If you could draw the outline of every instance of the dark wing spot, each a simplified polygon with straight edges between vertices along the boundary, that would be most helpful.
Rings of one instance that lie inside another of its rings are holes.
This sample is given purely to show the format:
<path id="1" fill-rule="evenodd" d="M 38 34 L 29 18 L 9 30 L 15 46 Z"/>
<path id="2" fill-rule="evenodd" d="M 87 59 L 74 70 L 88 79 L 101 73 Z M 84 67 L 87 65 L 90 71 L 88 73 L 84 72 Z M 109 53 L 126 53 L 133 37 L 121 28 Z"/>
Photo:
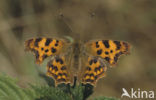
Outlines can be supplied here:
<path id="1" fill-rule="evenodd" d="M 110 50 L 110 53 L 113 53 L 113 50 Z"/>
<path id="2" fill-rule="evenodd" d="M 101 69 L 101 66 L 97 67 L 93 70 L 96 72 L 98 72 L 96 71 Z"/>
<path id="3" fill-rule="evenodd" d="M 53 64 L 49 63 L 48 62 L 48 66 L 52 68 L 53 70 L 54 68 Z"/>
<path id="4" fill-rule="evenodd" d="M 50 50 L 46 49 L 45 52 L 48 52 Z"/>
<path id="5" fill-rule="evenodd" d="M 35 41 L 34 45 L 37 47 L 38 47 L 38 43 L 43 39 L 41 38 L 37 38 Z"/>
<path id="6" fill-rule="evenodd" d="M 62 59 L 60 59 L 60 64 L 63 64 L 64 63 Z"/>
<path id="7" fill-rule="evenodd" d="M 52 39 L 48 38 L 47 39 L 45 43 L 45 46 L 49 46 L 50 42 L 51 44 Z"/>
<path id="8" fill-rule="evenodd" d="M 106 51 L 105 54 L 108 55 L 110 53 Z"/>
<path id="9" fill-rule="evenodd" d="M 66 70 L 66 66 L 62 66 L 61 69 L 62 70 Z"/>
<path id="10" fill-rule="evenodd" d="M 110 47 L 108 41 L 109 40 L 103 40 L 103 43 L 107 49 L 108 48 Z"/>
<path id="11" fill-rule="evenodd" d="M 102 68 L 103 68 L 100 64 L 98 68 L 100 70 Z"/>
<path id="12" fill-rule="evenodd" d="M 102 54 L 102 49 L 98 50 L 97 49 L 97 54 L 100 55 Z"/>
<path id="13" fill-rule="evenodd" d="M 43 46 L 41 49 L 42 50 L 44 50 Z"/>
<path id="14" fill-rule="evenodd" d="M 58 73 L 59 76 L 62 76 L 62 73 Z"/>
<path id="15" fill-rule="evenodd" d="M 109 57 L 105 57 L 105 60 L 109 62 L 110 60 L 110 58 Z"/>
<path id="16" fill-rule="evenodd" d="M 59 58 L 57 56 L 56 61 L 57 62 L 59 62 Z"/>
<path id="17" fill-rule="evenodd" d="M 96 48 L 99 48 L 99 45 L 96 45 Z"/>
<path id="18" fill-rule="evenodd" d="M 57 79 L 58 82 L 65 82 L 66 80 L 62 78 L 61 79 Z"/>
<path id="19" fill-rule="evenodd" d="M 52 53 L 55 53 L 56 51 L 56 49 L 52 47 L 51 50 Z"/>
<path id="20" fill-rule="evenodd" d="M 46 54 L 41 57 L 44 59 L 48 57 L 48 56 Z"/>
<path id="21" fill-rule="evenodd" d="M 86 70 L 91 71 L 91 68 L 90 67 L 86 67 Z"/>
<path id="22" fill-rule="evenodd" d="M 123 43 L 123 44 L 126 48 L 125 52 L 127 52 L 129 47 L 128 43 L 124 42 Z"/>
<path id="23" fill-rule="evenodd" d="M 89 76 L 92 77 L 90 76 L 94 76 L 94 74 L 92 72 Z"/>
<path id="24" fill-rule="evenodd" d="M 56 43 L 59 43 L 59 40 L 56 40 Z"/>
<path id="25" fill-rule="evenodd" d="M 95 62 L 93 63 L 97 63 L 97 59 L 92 60 Z"/>
<path id="26" fill-rule="evenodd" d="M 63 73 L 61 74 L 67 77 L 68 76 L 67 73 Z"/>
<path id="27" fill-rule="evenodd" d="M 88 73 L 83 76 L 86 77 L 90 75 Z"/>
<path id="28" fill-rule="evenodd" d="M 101 66 L 97 67 L 100 69 L 103 67 Z"/>
<path id="29" fill-rule="evenodd" d="M 62 59 L 60 58 L 56 58 L 56 62 L 60 62 L 60 64 L 63 64 L 64 63 Z"/>
<path id="30" fill-rule="evenodd" d="M 114 58 L 114 61 L 117 62 L 118 58 L 121 54 L 122 54 L 124 53 L 120 52 L 116 54 Z"/>
<path id="31" fill-rule="evenodd" d="M 99 77 L 95 76 L 94 76 L 95 80 Z"/>
<path id="32" fill-rule="evenodd" d="M 58 43 L 56 43 L 55 46 L 58 46 Z"/>
<path id="33" fill-rule="evenodd" d="M 98 68 L 97 67 L 93 70 L 96 72 L 97 72 Z"/>
<path id="34" fill-rule="evenodd" d="M 56 40 L 55 46 L 58 46 L 59 44 L 59 40 Z"/>
<path id="35" fill-rule="evenodd" d="M 118 41 L 114 41 L 114 43 L 115 43 L 117 47 L 116 50 L 119 50 L 121 46 L 120 42 Z"/>
<path id="36" fill-rule="evenodd" d="M 35 53 L 36 59 L 40 58 L 39 57 L 39 52 L 37 50 L 33 49 L 32 51 Z"/>
<path id="37" fill-rule="evenodd" d="M 118 54 L 119 56 L 123 54 L 123 52 L 119 52 Z"/>
<path id="38" fill-rule="evenodd" d="M 55 66 L 52 68 L 56 71 L 58 71 L 58 70 L 57 66 Z"/>
<path id="39" fill-rule="evenodd" d="M 32 44 L 33 39 L 31 39 L 26 42 L 27 43 L 26 46 L 29 47 L 30 45 L 31 42 Z"/>
<path id="40" fill-rule="evenodd" d="M 121 52 L 120 52 L 115 55 L 117 57 L 118 57 L 123 53 Z"/>
<path id="41" fill-rule="evenodd" d="M 57 75 L 53 73 L 52 74 L 49 70 L 48 72 L 55 78 L 53 79 L 57 79 Z"/>
<path id="42" fill-rule="evenodd" d="M 91 66 L 93 62 L 93 60 L 90 60 L 89 63 Z"/>
<path id="43" fill-rule="evenodd" d="M 96 44 L 96 48 L 99 48 L 99 45 L 97 40 Z"/>

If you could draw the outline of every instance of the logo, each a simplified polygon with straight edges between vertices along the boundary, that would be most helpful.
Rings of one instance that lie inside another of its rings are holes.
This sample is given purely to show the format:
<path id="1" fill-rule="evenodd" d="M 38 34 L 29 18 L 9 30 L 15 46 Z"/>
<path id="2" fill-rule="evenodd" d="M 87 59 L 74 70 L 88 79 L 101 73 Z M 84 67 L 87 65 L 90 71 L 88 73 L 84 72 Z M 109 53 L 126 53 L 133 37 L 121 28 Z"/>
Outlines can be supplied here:
<path id="1" fill-rule="evenodd" d="M 140 90 L 140 88 L 139 88 L 136 90 L 132 88 L 131 87 L 131 91 L 129 92 L 124 88 L 122 88 L 123 94 L 122 92 L 121 98 L 125 97 L 123 96 L 128 97 L 133 99 L 134 97 L 134 99 L 137 98 L 142 98 L 140 99 L 146 98 L 153 99 L 154 97 L 154 91 L 150 91 Z"/>

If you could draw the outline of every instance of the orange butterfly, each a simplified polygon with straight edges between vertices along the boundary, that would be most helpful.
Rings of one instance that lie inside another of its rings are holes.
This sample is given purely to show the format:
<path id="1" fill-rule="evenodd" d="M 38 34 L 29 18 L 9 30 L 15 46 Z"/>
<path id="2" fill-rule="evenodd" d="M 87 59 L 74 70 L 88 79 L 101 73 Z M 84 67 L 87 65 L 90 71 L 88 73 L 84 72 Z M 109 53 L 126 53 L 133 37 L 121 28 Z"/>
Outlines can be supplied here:
<path id="1" fill-rule="evenodd" d="M 69 83 L 73 83 L 73 77 L 77 77 L 79 82 L 83 83 L 84 84 L 90 84 L 94 86 L 96 85 L 97 80 L 98 80 L 103 77 L 104 77 L 107 69 L 106 62 L 110 64 L 110 66 L 114 66 L 117 62 L 120 55 L 125 54 L 129 54 L 130 50 L 130 44 L 126 42 L 121 41 L 105 40 L 98 40 L 90 41 L 85 43 L 77 42 L 70 42 L 66 40 L 62 39 L 52 38 L 32 38 L 34 39 L 30 39 L 25 42 L 25 46 L 27 51 L 32 51 L 35 55 L 37 64 L 41 64 L 45 58 L 46 58 L 51 56 L 51 60 L 48 62 L 47 67 L 47 75 L 51 77 L 55 80 L 55 84 L 57 85 L 63 83 L 67 84 Z"/>

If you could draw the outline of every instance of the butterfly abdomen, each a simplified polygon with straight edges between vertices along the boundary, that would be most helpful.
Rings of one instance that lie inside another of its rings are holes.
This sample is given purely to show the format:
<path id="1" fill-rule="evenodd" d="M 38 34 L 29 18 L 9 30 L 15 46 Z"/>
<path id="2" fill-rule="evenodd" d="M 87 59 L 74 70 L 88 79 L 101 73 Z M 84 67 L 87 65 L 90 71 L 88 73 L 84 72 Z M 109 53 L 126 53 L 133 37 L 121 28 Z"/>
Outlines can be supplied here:
<path id="1" fill-rule="evenodd" d="M 73 65 L 75 72 L 76 75 L 78 73 L 76 73 L 79 68 L 80 60 L 80 52 L 81 54 L 80 48 L 80 44 L 78 43 L 74 43 L 73 46 Z"/>

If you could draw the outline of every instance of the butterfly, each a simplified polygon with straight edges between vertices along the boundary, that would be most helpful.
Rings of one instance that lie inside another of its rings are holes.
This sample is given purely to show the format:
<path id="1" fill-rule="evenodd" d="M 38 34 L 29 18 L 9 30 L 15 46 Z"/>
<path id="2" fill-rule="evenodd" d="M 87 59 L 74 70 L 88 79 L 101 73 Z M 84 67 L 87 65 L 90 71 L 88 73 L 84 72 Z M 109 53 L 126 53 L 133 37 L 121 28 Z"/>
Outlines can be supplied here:
<path id="1" fill-rule="evenodd" d="M 130 44 L 126 42 L 122 41 L 106 40 L 94 40 L 83 43 L 79 41 L 71 42 L 65 39 L 53 38 L 49 38 L 42 37 L 38 38 L 35 38 L 29 39 L 25 41 L 25 50 L 33 52 L 36 58 L 36 64 L 41 64 L 46 58 L 51 57 L 51 59 L 47 64 L 47 72 L 46 74 L 54 79 L 56 87 L 59 84 L 63 83 L 68 84 L 72 84 L 75 76 L 76 77 L 78 78 L 78 82 L 85 84 L 90 84 L 94 86 L 96 85 L 97 81 L 106 75 L 107 66 L 107 62 L 111 67 L 116 65 L 119 57 L 124 54 L 129 54 L 130 52 Z"/>

